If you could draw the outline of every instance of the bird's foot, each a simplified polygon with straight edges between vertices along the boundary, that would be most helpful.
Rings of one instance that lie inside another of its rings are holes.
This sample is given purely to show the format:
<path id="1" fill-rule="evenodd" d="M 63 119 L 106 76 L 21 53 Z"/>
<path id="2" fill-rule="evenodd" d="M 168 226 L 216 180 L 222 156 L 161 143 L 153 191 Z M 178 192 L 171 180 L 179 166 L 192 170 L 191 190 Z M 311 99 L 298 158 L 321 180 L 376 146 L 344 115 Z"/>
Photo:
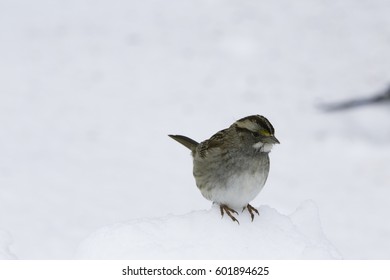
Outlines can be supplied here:
<path id="1" fill-rule="evenodd" d="M 222 204 L 221 203 L 220 208 L 222 218 L 224 216 L 224 212 L 226 212 L 226 213 L 232 220 L 233 221 L 237 222 L 239 225 L 239 221 L 233 216 L 233 212 L 234 213 L 238 215 L 238 212 L 231 208 L 226 205 Z"/>
<path id="2" fill-rule="evenodd" d="M 258 216 L 259 214 L 258 210 L 249 204 L 246 204 L 248 205 L 244 207 L 243 210 L 243 211 L 247 208 L 249 213 L 250 213 L 251 219 L 252 223 L 254 219 L 254 214 L 255 212 Z"/>

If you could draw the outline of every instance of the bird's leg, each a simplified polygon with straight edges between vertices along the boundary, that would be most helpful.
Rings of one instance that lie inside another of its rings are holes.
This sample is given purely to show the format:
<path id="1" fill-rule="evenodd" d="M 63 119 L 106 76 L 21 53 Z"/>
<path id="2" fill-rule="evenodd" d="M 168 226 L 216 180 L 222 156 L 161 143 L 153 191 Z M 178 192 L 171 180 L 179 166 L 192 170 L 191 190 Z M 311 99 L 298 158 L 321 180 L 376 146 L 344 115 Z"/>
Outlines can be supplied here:
<path id="1" fill-rule="evenodd" d="M 250 213 L 252 222 L 253 222 L 254 218 L 254 212 L 257 213 L 258 216 L 259 214 L 258 210 L 249 204 L 247 206 L 243 208 L 243 212 L 245 209 L 246 208 L 247 208 L 249 213 Z"/>
<path id="2" fill-rule="evenodd" d="M 234 217 L 232 213 L 234 213 L 238 215 L 238 212 L 231 208 L 226 205 L 222 204 L 221 203 L 220 208 L 221 215 L 222 217 L 224 216 L 224 212 L 228 213 L 227 214 L 232 220 L 233 221 L 237 222 L 239 225 L 239 221 Z"/>

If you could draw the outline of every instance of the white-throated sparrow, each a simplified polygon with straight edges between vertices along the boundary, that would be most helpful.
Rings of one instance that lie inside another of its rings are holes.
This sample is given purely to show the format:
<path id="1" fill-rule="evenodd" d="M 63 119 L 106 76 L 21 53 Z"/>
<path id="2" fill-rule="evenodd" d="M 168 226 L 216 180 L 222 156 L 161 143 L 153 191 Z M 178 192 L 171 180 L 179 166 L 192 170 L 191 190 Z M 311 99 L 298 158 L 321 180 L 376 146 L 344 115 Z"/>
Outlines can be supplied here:
<path id="1" fill-rule="evenodd" d="M 228 128 L 220 131 L 215 134 L 209 139 L 199 143 L 185 136 L 177 135 L 168 135 L 172 138 L 191 150 L 193 159 L 193 174 L 195 178 L 197 186 L 204 197 L 220 206 L 221 215 L 223 216 L 225 211 L 233 221 L 238 221 L 233 214 L 238 214 L 237 209 L 248 209 L 253 222 L 255 212 L 259 214 L 257 209 L 248 204 L 256 197 L 263 187 L 267 179 L 270 165 L 268 153 L 270 152 L 274 144 L 280 144 L 274 134 L 274 129 L 270 122 L 264 117 L 259 115 L 253 115 L 240 119 L 235 122 Z"/>

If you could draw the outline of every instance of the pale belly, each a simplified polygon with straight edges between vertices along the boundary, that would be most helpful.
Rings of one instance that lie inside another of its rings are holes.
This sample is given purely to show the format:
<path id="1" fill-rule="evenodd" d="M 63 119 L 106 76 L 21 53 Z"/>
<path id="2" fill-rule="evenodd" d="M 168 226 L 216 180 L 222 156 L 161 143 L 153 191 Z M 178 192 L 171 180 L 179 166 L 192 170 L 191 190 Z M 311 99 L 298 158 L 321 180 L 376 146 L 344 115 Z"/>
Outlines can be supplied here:
<path id="1" fill-rule="evenodd" d="M 262 189 L 267 179 L 270 165 L 269 160 L 268 153 L 259 153 L 261 154 L 240 155 L 241 159 L 237 160 L 234 156 L 228 155 L 224 157 L 211 160 L 208 157 L 207 162 L 202 158 L 196 158 L 194 161 L 194 174 L 196 181 L 198 187 L 204 197 L 209 200 L 219 204 L 224 204 L 232 208 L 239 210 L 244 207 L 257 196 Z"/>
<path id="2" fill-rule="evenodd" d="M 219 204 L 225 204 L 230 207 L 237 209 L 241 209 L 245 206 L 257 196 L 262 189 L 266 181 L 268 172 L 264 173 L 265 172 L 250 173 L 252 172 L 244 172 L 239 175 L 235 175 L 230 177 L 223 185 L 217 183 L 211 188 L 205 188 L 201 189 L 202 194 L 206 199 L 210 200 Z"/>

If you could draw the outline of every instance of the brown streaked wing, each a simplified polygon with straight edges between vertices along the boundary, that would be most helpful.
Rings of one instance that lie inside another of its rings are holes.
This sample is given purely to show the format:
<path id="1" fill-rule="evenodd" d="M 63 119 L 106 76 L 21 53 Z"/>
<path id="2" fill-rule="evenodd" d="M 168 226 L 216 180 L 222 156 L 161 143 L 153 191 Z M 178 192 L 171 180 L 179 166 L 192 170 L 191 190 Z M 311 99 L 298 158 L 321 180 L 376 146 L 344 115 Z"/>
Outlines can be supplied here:
<path id="1" fill-rule="evenodd" d="M 200 146 L 199 153 L 200 157 L 204 158 L 206 156 L 207 152 L 207 150 L 217 147 L 221 146 L 223 144 L 226 133 L 224 132 L 228 129 L 225 129 L 218 132 L 212 136 L 207 140 L 201 143 Z"/>

